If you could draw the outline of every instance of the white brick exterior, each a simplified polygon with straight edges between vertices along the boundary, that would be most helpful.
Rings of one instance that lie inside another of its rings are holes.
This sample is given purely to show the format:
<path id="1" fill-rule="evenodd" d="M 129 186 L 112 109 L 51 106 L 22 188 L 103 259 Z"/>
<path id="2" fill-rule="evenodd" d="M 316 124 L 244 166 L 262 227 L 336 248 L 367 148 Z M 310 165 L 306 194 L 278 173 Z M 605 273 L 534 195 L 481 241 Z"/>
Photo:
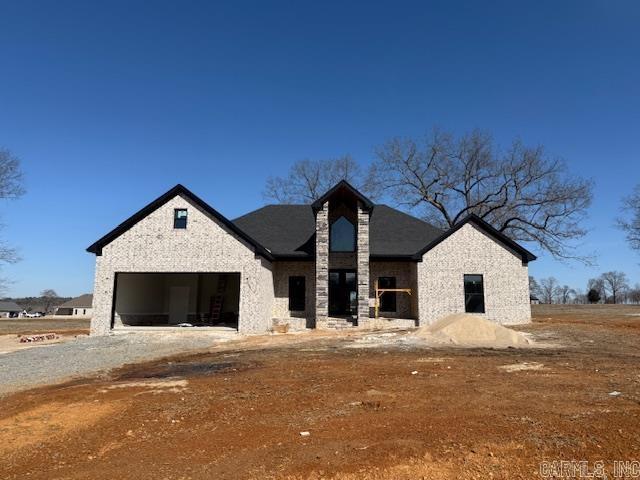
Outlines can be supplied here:
<path id="1" fill-rule="evenodd" d="M 210 217 L 187 199 L 180 196 L 176 196 L 130 228 L 102 249 L 102 255 L 96 257 L 96 266 L 94 292 L 94 313 L 91 324 L 91 335 L 105 335 L 110 329 L 115 276 L 116 272 L 239 272 L 241 276 L 240 291 L 239 332 L 265 332 L 271 327 L 272 311 L 274 300 L 273 279 L 271 262 L 255 255 L 253 247 L 240 239 L 223 225 Z M 174 208 L 188 208 L 188 221 L 186 229 L 173 229 Z"/>
<path id="2" fill-rule="evenodd" d="M 273 317 L 282 319 L 289 318 L 304 318 L 308 320 L 307 325 L 312 327 L 315 322 L 315 262 L 311 261 L 277 261 L 273 263 L 274 287 L 275 294 L 273 310 Z M 289 311 L 289 276 L 305 276 L 305 311 Z"/>
<path id="3" fill-rule="evenodd" d="M 502 324 L 514 324 L 530 322 L 531 316 L 529 297 L 528 267 L 523 265 L 522 258 L 469 223 L 461 228 L 432 249 L 424 254 L 423 259 L 417 266 L 419 323 L 423 325 L 432 323 L 443 316 L 453 313 L 465 312 L 463 274 L 482 274 L 484 279 L 485 307 L 485 317 Z"/>
<path id="4" fill-rule="evenodd" d="M 269 261 L 255 254 L 255 248 L 206 211 L 190 195 L 178 194 L 105 245 L 96 259 L 96 266 L 91 334 L 106 335 L 111 327 L 116 274 L 130 272 L 163 273 L 240 273 L 240 290 L 238 328 L 241 333 L 257 333 L 269 331 L 275 320 L 295 324 L 296 328 L 329 326 L 334 319 L 328 318 L 328 274 L 330 268 L 352 268 L 358 272 L 358 325 L 365 327 L 378 326 L 392 322 L 372 321 L 375 279 L 384 276 L 396 277 L 396 288 L 411 288 L 412 296 L 397 292 L 397 312 L 381 312 L 381 317 L 393 318 L 412 326 L 414 318 L 422 325 L 429 324 L 448 314 L 464 312 L 464 274 L 483 274 L 486 318 L 504 324 L 527 323 L 531 317 L 529 298 L 528 268 L 523 262 L 522 257 L 472 223 L 466 223 L 422 256 L 422 261 L 369 260 L 369 213 L 358 207 L 357 216 L 357 251 L 353 253 L 329 253 L 329 201 L 316 212 L 316 261 Z M 305 275 L 305 311 L 289 312 L 289 276 Z M 187 229 L 172 228 L 175 208 L 186 208 L 188 212 Z M 333 216 L 345 213 L 337 209 Z"/>
<path id="5" fill-rule="evenodd" d="M 93 308 L 87 307 L 81 307 L 79 308 L 73 308 L 72 311 L 71 316 L 82 317 L 88 318 L 93 316 Z"/>

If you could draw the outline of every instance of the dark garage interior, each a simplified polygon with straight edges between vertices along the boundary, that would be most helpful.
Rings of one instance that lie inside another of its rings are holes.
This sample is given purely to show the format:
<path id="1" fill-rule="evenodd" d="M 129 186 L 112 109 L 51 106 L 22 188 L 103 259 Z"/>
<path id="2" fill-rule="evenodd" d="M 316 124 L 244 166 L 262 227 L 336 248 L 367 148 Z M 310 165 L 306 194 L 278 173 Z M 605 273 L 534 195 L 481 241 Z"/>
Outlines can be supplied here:
<path id="1" fill-rule="evenodd" d="M 238 328 L 240 281 L 240 273 L 117 273 L 116 280 L 113 323 L 115 327 L 124 326 L 149 326 L 154 327 L 167 326 L 190 327 L 221 327 Z"/>

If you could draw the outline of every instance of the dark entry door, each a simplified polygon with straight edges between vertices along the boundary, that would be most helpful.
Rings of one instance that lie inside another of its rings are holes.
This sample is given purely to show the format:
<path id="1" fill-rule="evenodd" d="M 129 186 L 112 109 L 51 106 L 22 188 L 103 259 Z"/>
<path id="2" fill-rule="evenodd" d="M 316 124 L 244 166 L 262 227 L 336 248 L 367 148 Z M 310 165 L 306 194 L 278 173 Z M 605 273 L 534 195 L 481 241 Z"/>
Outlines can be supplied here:
<path id="1" fill-rule="evenodd" d="M 357 309 L 357 291 L 356 272 L 353 270 L 331 270 L 329 273 L 329 315 L 352 315 L 356 313 Z"/>

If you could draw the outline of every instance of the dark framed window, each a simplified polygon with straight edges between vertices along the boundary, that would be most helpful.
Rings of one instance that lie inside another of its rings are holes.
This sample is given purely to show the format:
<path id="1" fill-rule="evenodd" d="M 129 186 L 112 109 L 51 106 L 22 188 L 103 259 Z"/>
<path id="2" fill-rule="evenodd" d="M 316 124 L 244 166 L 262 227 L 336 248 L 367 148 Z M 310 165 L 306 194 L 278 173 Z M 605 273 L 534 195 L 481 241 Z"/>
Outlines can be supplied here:
<path id="1" fill-rule="evenodd" d="M 485 313 L 484 287 L 483 286 L 483 275 L 474 274 L 472 275 L 464 275 L 465 312 L 470 313 Z"/>
<path id="2" fill-rule="evenodd" d="M 186 229 L 187 225 L 187 209 L 174 209 L 174 228 L 177 229 Z"/>
<path id="3" fill-rule="evenodd" d="M 342 216 L 331 224 L 330 233 L 330 252 L 354 252 L 356 244 L 356 230 L 354 224 L 349 221 L 346 217 Z"/>
<path id="4" fill-rule="evenodd" d="M 396 292 L 384 292 L 380 298 L 380 311 L 385 312 L 397 312 L 397 297 Z M 396 289 L 396 277 L 378 277 L 378 288 L 383 289 L 387 288 L 390 289 Z"/>
<path id="5" fill-rule="evenodd" d="M 289 276 L 289 311 L 305 311 L 305 276 Z"/>

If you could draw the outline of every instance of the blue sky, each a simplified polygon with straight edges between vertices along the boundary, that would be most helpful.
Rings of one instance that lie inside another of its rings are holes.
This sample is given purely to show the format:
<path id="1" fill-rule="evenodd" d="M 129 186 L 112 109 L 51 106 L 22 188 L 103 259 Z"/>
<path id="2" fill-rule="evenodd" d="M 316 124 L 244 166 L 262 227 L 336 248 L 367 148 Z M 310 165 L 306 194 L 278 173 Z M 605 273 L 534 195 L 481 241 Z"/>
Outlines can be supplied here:
<path id="1" fill-rule="evenodd" d="M 63 295 L 77 295 L 92 290 L 94 260 L 85 248 L 129 215 L 177 183 L 183 183 L 231 219 L 264 204 L 261 192 L 268 174 L 284 174 L 293 161 L 303 158 L 326 158 L 348 153 L 363 163 L 371 162 L 374 147 L 394 135 L 418 136 L 435 125 L 460 133 L 477 127 L 492 132 L 502 146 L 519 136 L 528 144 L 544 144 L 551 154 L 565 158 L 573 171 L 596 181 L 595 196 L 583 250 L 598 252 L 598 268 L 561 264 L 545 255 L 530 267 L 536 277 L 555 275 L 561 282 L 583 287 L 587 279 L 605 270 L 624 269 L 634 282 L 640 282 L 640 256 L 627 248 L 622 234 L 612 226 L 621 199 L 640 178 L 640 3 L 635 1 L 303 2 L 131 2 L 1 1 L 0 6 L 0 145 L 22 158 L 28 192 L 21 200 L 0 203 L 4 237 L 21 250 L 22 262 L 3 268 L 2 275 L 13 280 L 8 295 L 33 295 L 48 287 Z"/>

